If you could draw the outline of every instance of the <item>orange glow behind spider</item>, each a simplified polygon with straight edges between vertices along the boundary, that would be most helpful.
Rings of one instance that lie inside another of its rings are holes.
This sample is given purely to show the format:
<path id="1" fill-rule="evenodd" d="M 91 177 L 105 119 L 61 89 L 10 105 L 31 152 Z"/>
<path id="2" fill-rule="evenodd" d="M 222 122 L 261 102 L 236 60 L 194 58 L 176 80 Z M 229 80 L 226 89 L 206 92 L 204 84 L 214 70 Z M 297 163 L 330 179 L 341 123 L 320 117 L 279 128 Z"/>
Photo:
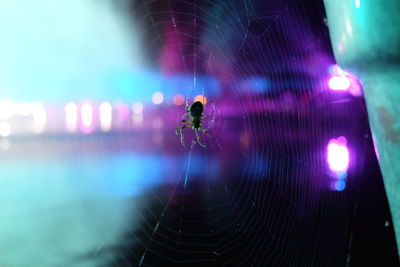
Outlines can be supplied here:
<path id="1" fill-rule="evenodd" d="M 198 95 L 194 98 L 194 102 L 200 101 L 203 105 L 206 105 L 207 101 L 207 98 L 203 95 Z"/>
<path id="2" fill-rule="evenodd" d="M 174 104 L 179 106 L 184 104 L 185 100 L 184 96 L 181 94 L 176 94 L 175 96 L 174 94 L 173 100 Z"/>

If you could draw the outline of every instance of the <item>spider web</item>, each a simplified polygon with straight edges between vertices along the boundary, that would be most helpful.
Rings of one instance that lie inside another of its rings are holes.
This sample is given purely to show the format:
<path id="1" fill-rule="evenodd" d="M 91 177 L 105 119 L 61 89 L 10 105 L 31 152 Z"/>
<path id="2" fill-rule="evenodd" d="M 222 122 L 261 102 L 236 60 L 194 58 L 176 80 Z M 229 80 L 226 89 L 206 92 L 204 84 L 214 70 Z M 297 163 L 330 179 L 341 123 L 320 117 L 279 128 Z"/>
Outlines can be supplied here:
<path id="1" fill-rule="evenodd" d="M 167 88 L 142 87 L 149 91 L 165 90 L 165 102 L 158 106 L 145 106 L 140 126 L 122 120 L 118 123 L 130 125 L 128 130 L 82 136 L 78 135 L 42 138 L 30 145 L 13 145 L 13 162 L 7 154 L 0 154 L 6 164 L 3 173 L 16 173 L 16 182 L 11 176 L 0 180 L 2 187 L 11 189 L 3 197 L 5 205 L 23 206 L 17 200 L 40 199 L 26 209 L 3 214 L 7 218 L 15 219 L 19 236 L 26 230 L 19 213 L 48 215 L 29 224 L 39 235 L 29 234 L 17 243 L 19 260 L 3 260 L 16 266 L 26 266 L 33 261 L 40 266 L 352 266 L 363 262 L 361 254 L 371 264 L 385 257 L 396 264 L 397 258 L 390 216 L 369 129 L 363 99 L 344 92 L 338 93 L 330 91 L 326 84 L 330 65 L 334 64 L 322 1 L 316 0 L 294 1 L 212 0 L 137 0 L 133 1 L 114 1 L 113 8 L 129 9 L 132 25 L 141 30 L 137 36 L 150 69 L 154 69 L 167 80 L 178 76 L 184 81 Z M 198 146 L 192 128 L 184 129 L 185 140 L 191 149 L 183 148 L 174 130 L 185 111 L 184 105 L 174 105 L 170 99 L 176 92 L 191 97 L 190 105 L 196 95 L 203 95 L 207 101 L 204 114 L 214 114 L 203 121 L 211 136 L 200 135 L 207 147 Z M 347 173 L 345 188 L 332 187 L 335 177 L 326 161 L 327 146 L 330 140 L 344 135 L 350 149 L 350 166 Z M 41 151 L 27 160 L 24 151 Z M 31 171 L 36 173 L 39 179 L 27 181 Z M 12 232 L 7 227 L 0 228 L 0 233 Z M 370 239 L 364 237 L 372 232 L 377 236 Z M 14 240 L 10 233 L 4 240 Z M 51 198 L 51 205 L 43 204 Z"/>
<path id="2" fill-rule="evenodd" d="M 209 266 L 343 266 L 351 263 L 352 242 L 359 182 L 356 177 L 349 181 L 348 189 L 342 192 L 331 192 L 332 175 L 325 160 L 325 149 L 329 139 L 343 135 L 355 145 L 356 141 L 370 143 L 368 125 L 360 123 L 357 127 L 347 128 L 348 123 L 366 119 L 362 113 L 343 120 L 353 104 L 363 110 L 362 100 L 343 94 L 340 100 L 330 93 L 325 83 L 329 64 L 334 64 L 321 1 L 306 1 L 301 4 L 289 1 L 263 3 L 255 1 L 167 1 L 166 5 L 156 1 L 138 1 L 136 15 L 146 9 L 144 17 L 151 21 L 147 34 L 153 45 L 147 51 L 149 55 L 159 55 L 159 47 L 171 48 L 161 60 L 168 72 L 182 72 L 193 75 L 193 86 L 187 94 L 199 93 L 213 101 L 216 108 L 216 114 L 209 123 L 210 133 L 215 139 L 207 139 L 207 147 L 202 149 L 192 141 L 191 148 L 181 166 L 181 175 L 168 195 L 168 201 L 161 204 L 161 216 L 154 212 L 153 207 L 147 207 L 153 218 L 148 224 L 155 230 L 144 248 L 128 254 L 137 259 L 140 266 L 178 265 L 203 264 Z M 221 92 L 216 95 L 196 83 L 199 76 L 217 77 Z M 315 19 L 304 19 L 306 14 L 320 14 Z M 175 109 L 177 122 L 182 111 Z M 336 110 L 342 108 L 347 112 L 338 115 Z M 168 39 L 172 34 L 174 42 L 167 45 Z M 349 103 L 341 106 L 332 106 L 337 102 Z M 354 155 L 366 151 L 353 151 Z M 194 140 L 186 130 L 185 135 Z M 153 17 L 158 17 L 156 24 Z"/>

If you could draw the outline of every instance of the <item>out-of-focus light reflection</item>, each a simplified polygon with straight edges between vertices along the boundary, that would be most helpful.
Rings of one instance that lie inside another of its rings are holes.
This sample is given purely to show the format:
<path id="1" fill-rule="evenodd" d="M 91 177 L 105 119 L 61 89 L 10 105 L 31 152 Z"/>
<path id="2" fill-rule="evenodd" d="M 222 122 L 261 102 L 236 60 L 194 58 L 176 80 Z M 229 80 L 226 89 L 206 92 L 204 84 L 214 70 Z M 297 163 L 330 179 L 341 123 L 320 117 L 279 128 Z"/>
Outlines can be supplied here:
<path id="1" fill-rule="evenodd" d="M 346 187 L 346 181 L 344 180 L 334 180 L 336 181 L 332 181 L 330 185 L 331 189 L 331 190 L 336 191 L 343 191 Z"/>
<path id="2" fill-rule="evenodd" d="M 77 128 L 78 118 L 78 106 L 76 103 L 70 102 L 65 107 L 65 114 L 66 128 L 68 132 L 75 132 Z"/>
<path id="3" fill-rule="evenodd" d="M 124 121 L 129 114 L 129 106 L 126 104 L 119 104 L 118 111 L 119 119 L 122 121 Z"/>
<path id="4" fill-rule="evenodd" d="M 376 143 L 376 141 L 374 135 L 372 135 L 372 139 L 375 153 L 378 160 L 379 162 L 380 158 L 379 153 Z"/>
<path id="5" fill-rule="evenodd" d="M 352 80 L 351 84 L 352 84 L 349 90 L 350 93 L 354 96 L 361 96 L 362 94 L 362 89 L 360 83 L 356 80 Z"/>
<path id="6" fill-rule="evenodd" d="M 355 6 L 357 9 L 360 8 L 360 0 L 355 0 Z"/>
<path id="7" fill-rule="evenodd" d="M 39 134 L 43 132 L 46 125 L 47 118 L 47 114 L 45 109 L 43 105 L 41 103 L 37 102 L 35 102 L 32 106 L 32 112 L 34 124 L 33 127 L 34 134 L 35 133 Z"/>
<path id="8" fill-rule="evenodd" d="M 133 102 L 132 109 L 133 113 L 136 114 L 141 114 L 143 111 L 143 104 L 139 102 L 135 102 L 134 104 Z"/>
<path id="9" fill-rule="evenodd" d="M 92 131 L 93 115 L 94 109 L 92 105 L 88 103 L 84 103 L 81 107 L 80 111 L 81 113 L 81 119 L 83 128 L 82 129 L 84 133 L 89 133 Z"/>
<path id="10" fill-rule="evenodd" d="M 331 89 L 335 91 L 343 91 L 347 90 L 354 96 L 361 96 L 362 94 L 362 87 L 360 82 L 357 78 L 357 77 L 348 72 L 347 72 L 342 69 L 336 64 L 333 65 L 329 67 L 329 73 L 333 76 L 329 79 L 328 84 L 330 88 Z"/>
<path id="11" fill-rule="evenodd" d="M 343 137 L 344 138 L 332 139 L 330 140 L 328 144 L 327 151 L 327 161 L 331 170 L 334 172 L 346 172 L 348 168 L 349 164 L 350 157 L 349 155 L 349 151 L 346 144 L 345 138 Z"/>
<path id="12" fill-rule="evenodd" d="M 9 122 L 5 121 L 0 121 L 0 136 L 5 137 L 9 136 L 11 132 L 11 128 Z"/>
<path id="13" fill-rule="evenodd" d="M 174 104 L 179 106 L 184 104 L 185 100 L 184 96 L 181 94 L 176 94 L 175 96 L 174 94 L 173 100 Z"/>
<path id="14" fill-rule="evenodd" d="M 207 98 L 203 95 L 198 95 L 194 98 L 194 102 L 200 101 L 204 106 L 207 102 Z"/>
<path id="15" fill-rule="evenodd" d="M 105 102 L 100 105 L 99 110 L 100 122 L 100 126 L 102 131 L 107 132 L 111 130 L 112 124 L 112 106 L 110 103 L 106 102 Z"/>
<path id="16" fill-rule="evenodd" d="M 14 107 L 12 102 L 10 101 L 0 101 L 0 119 L 2 120 L 6 120 L 13 116 L 14 114 Z"/>
<path id="17" fill-rule="evenodd" d="M 21 103 L 19 104 L 14 104 L 14 111 L 16 115 L 25 116 L 27 116 L 31 114 L 32 107 L 33 106 L 27 103 Z"/>
<path id="18" fill-rule="evenodd" d="M 157 105 L 161 104 L 163 102 L 164 98 L 164 97 L 163 93 L 162 93 L 158 91 L 159 92 L 155 92 L 152 96 L 152 102 Z"/>
<path id="19" fill-rule="evenodd" d="M 333 76 L 329 79 L 328 84 L 330 89 L 336 91 L 342 91 L 347 90 L 350 88 L 351 84 L 349 78 L 345 76 Z"/>

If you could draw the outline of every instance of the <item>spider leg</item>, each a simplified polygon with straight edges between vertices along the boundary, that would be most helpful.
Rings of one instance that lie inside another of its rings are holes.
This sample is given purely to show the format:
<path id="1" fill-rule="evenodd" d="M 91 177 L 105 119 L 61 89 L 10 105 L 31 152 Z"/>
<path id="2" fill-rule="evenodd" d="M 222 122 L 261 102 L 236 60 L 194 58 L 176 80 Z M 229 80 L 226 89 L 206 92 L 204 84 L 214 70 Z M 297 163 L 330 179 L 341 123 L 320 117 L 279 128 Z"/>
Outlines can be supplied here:
<path id="1" fill-rule="evenodd" d="M 178 131 L 178 130 L 184 126 L 186 126 L 181 124 L 186 123 L 192 123 L 192 121 L 188 120 L 181 120 L 176 128 L 175 132 L 177 136 L 179 134 Z"/>
<path id="2" fill-rule="evenodd" d="M 195 130 L 195 132 L 198 144 L 203 147 L 204 147 L 205 149 L 206 145 L 202 144 L 200 140 L 199 133 L 198 135 L 198 130 Z"/>
<path id="3" fill-rule="evenodd" d="M 180 120 L 177 126 L 175 132 L 177 136 L 178 134 L 178 130 L 181 126 L 183 122 L 187 122 L 183 119 L 189 114 L 187 113 L 185 113 L 182 117 L 181 122 Z"/>
<path id="4" fill-rule="evenodd" d="M 181 143 L 185 148 L 190 149 L 185 145 L 184 141 L 184 138 L 183 129 L 193 126 L 191 125 L 183 125 L 185 126 L 181 126 L 179 129 Z"/>
<path id="5" fill-rule="evenodd" d="M 212 109 L 210 113 L 200 117 L 203 118 L 201 119 L 206 118 L 210 116 L 214 115 L 215 111 L 215 109 L 213 109 L 213 111 Z"/>
<path id="6" fill-rule="evenodd" d="M 211 138 L 211 136 L 208 132 L 207 129 L 203 128 L 201 128 L 201 131 L 206 135 Z"/>

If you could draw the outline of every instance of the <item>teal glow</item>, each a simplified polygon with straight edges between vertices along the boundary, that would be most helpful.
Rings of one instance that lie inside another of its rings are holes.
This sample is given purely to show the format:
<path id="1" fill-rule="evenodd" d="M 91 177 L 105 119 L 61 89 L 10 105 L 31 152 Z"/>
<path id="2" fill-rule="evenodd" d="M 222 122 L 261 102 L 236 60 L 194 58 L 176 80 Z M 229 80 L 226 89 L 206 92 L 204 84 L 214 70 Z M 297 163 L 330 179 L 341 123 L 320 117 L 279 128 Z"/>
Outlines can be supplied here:
<path id="1" fill-rule="evenodd" d="M 77 266 L 73 261 L 83 255 L 91 255 L 104 247 L 115 246 L 121 242 L 121 238 L 127 229 L 134 230 L 139 221 L 143 201 L 134 201 L 163 182 L 162 177 L 164 169 L 168 167 L 158 155 L 150 155 L 123 153 L 112 153 L 96 156 L 87 154 L 63 156 L 59 155 L 47 157 L 40 156 L 32 158 L 23 157 L 10 160 L 3 158 L 0 165 L 0 201 L 1 205 L 0 214 L 1 219 L 0 226 L 0 247 L 2 247 L 1 266 L 31 266 L 33 262 L 35 266 Z M 78 266 L 88 266 L 110 265 L 106 262 L 112 262 L 111 254 L 104 257 L 89 259 Z"/>
<path id="2" fill-rule="evenodd" d="M 144 71 L 144 61 L 137 37 L 139 33 L 132 25 L 127 23 L 122 9 L 118 9 L 108 1 L 75 0 L 67 1 L 58 1 L 56 5 L 52 0 L 31 1 L 19 0 L 2 0 L 0 6 L 0 99 L 6 99 L 16 102 L 31 101 L 52 102 L 90 98 L 96 97 L 100 100 L 109 99 L 110 95 L 120 95 L 124 98 L 129 90 L 136 90 L 139 86 L 132 88 L 124 85 L 125 81 L 115 87 L 110 87 L 110 81 L 122 72 L 140 76 Z M 150 81 L 151 75 L 146 75 L 146 82 Z M 144 81 L 140 79 L 137 83 Z"/>

